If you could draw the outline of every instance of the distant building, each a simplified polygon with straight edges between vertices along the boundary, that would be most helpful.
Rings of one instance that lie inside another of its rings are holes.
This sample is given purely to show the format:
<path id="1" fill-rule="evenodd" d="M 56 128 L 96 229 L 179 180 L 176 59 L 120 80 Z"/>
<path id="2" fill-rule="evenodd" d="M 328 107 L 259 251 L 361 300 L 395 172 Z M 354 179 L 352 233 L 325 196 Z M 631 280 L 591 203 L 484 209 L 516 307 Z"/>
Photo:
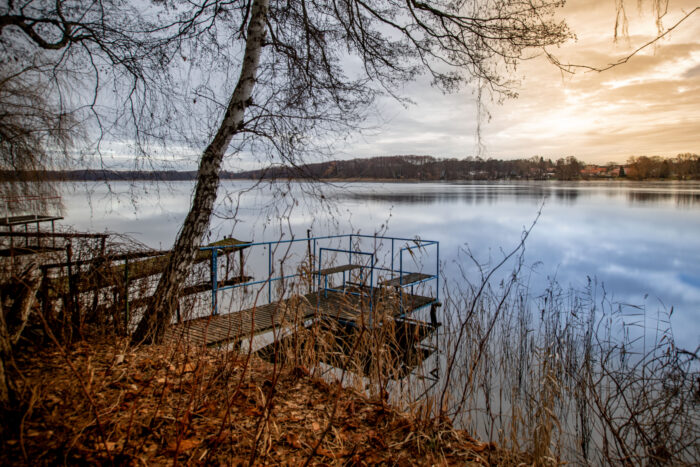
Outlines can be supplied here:
<path id="1" fill-rule="evenodd" d="M 606 176 L 608 171 L 607 167 L 592 165 L 587 165 L 580 171 L 581 175 L 585 177 L 595 177 Z"/>

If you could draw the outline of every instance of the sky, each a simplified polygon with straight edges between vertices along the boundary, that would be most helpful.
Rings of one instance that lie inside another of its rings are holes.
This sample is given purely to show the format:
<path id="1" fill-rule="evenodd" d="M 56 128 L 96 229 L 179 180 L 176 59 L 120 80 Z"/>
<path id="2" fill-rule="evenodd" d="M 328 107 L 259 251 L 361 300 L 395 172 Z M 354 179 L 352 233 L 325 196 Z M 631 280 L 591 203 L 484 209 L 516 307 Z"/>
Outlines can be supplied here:
<path id="1" fill-rule="evenodd" d="M 654 155 L 671 156 L 685 152 L 700 153 L 700 10 L 654 45 L 644 49 L 624 64 L 600 73 L 581 69 L 572 74 L 563 73 L 541 55 L 523 63 L 518 70 L 518 98 L 499 104 L 485 100 L 490 117 L 481 124 L 481 148 L 476 144 L 477 114 L 476 99 L 472 90 L 466 89 L 457 94 L 444 95 L 422 80 L 409 84 L 404 91 L 416 104 L 405 108 L 388 99 L 378 103 L 382 121 L 374 130 L 353 140 L 339 151 L 338 158 L 363 157 L 402 154 L 428 154 L 440 157 L 464 157 L 472 155 L 508 159 L 537 155 L 554 159 L 564 156 L 573 156 L 590 163 L 624 162 L 630 155 Z M 656 36 L 657 31 L 650 1 L 644 0 L 640 10 L 636 1 L 626 0 L 625 5 L 629 23 L 629 36 L 614 42 L 615 4 L 613 0 L 569 0 L 559 15 L 565 19 L 577 38 L 553 51 L 561 62 L 603 67 L 627 55 Z M 668 28 L 700 4 L 695 0 L 671 0 L 662 24 Z"/>
<path id="2" fill-rule="evenodd" d="M 462 158 L 472 156 L 512 159 L 539 156 L 554 159 L 573 156 L 588 163 L 625 162 L 631 156 L 649 155 L 673 156 L 687 152 L 700 154 L 700 10 L 696 12 L 668 34 L 630 58 L 628 62 L 603 72 L 578 69 L 573 73 L 564 73 L 538 51 L 533 51 L 531 59 L 521 63 L 516 73 L 518 98 L 499 103 L 483 99 L 489 118 L 481 118 L 480 138 L 476 138 L 479 118 L 475 90 L 467 88 L 455 94 L 444 94 L 430 85 L 426 76 L 405 85 L 401 94 L 414 102 L 406 107 L 387 97 L 379 100 L 368 124 L 371 129 L 337 144 L 331 158 L 343 159 L 412 154 Z M 616 0 L 569 0 L 558 14 L 568 25 L 577 38 L 551 51 L 562 63 L 571 63 L 600 68 L 623 58 L 658 35 L 651 0 L 641 0 L 640 9 L 636 0 L 624 0 L 629 24 L 629 34 L 614 41 Z M 181 170 L 196 170 L 199 152 L 171 144 L 162 156 L 155 154 L 144 169 L 160 167 Z M 134 169 L 134 150 L 127 141 L 103 146 L 103 166 L 118 169 Z M 700 4 L 698 0 L 669 0 L 668 10 L 663 19 L 663 26 L 668 29 Z M 233 171 L 260 168 L 258 158 L 240 153 L 226 159 L 225 168 Z"/>

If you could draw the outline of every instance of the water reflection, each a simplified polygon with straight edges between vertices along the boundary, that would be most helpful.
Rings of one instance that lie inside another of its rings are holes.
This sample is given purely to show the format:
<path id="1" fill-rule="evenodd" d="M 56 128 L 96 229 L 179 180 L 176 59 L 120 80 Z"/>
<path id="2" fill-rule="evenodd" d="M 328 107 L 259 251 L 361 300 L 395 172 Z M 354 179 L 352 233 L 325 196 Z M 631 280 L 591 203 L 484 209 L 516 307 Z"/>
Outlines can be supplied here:
<path id="1" fill-rule="evenodd" d="M 460 279 L 462 269 L 469 278 L 477 275 L 474 263 L 457 252 L 467 244 L 480 263 L 497 260 L 520 241 L 525 226 L 530 226 L 544 201 L 542 213 L 526 244 L 527 279 L 533 294 L 541 293 L 552 277 L 564 286 L 583 287 L 590 276 L 602 282 L 613 300 L 643 305 L 650 311 L 674 308 L 673 320 L 677 339 L 683 347 L 695 349 L 700 333 L 700 228 L 700 183 L 559 183 L 555 182 L 441 183 L 356 183 L 324 189 L 331 206 L 324 201 L 302 197 L 301 188 L 292 184 L 289 196 L 281 198 L 268 186 L 250 192 L 250 183 L 227 181 L 220 192 L 242 194 L 228 214 L 212 219 L 212 238 L 226 235 L 257 241 L 306 236 L 306 229 L 311 228 L 314 235 L 352 231 L 370 234 L 384 229 L 387 235 L 438 240 L 444 269 L 448 277 Z M 85 189 L 65 193 L 66 222 L 81 230 L 128 232 L 153 248 L 169 248 L 188 209 L 192 183 L 183 182 L 162 193 L 158 204 L 143 202 L 134 206 L 130 199 L 151 199 L 129 184 L 111 184 L 112 192 L 125 191 L 124 202 L 115 202 L 102 184 L 90 184 L 94 192 L 91 206 L 85 202 Z M 226 204 L 222 195 L 219 210 Z"/>
<path id="2" fill-rule="evenodd" d="M 382 202 L 389 202 L 395 204 L 439 204 L 457 202 L 475 205 L 480 204 L 495 204 L 505 199 L 516 199 L 520 202 L 539 202 L 549 199 L 554 199 L 559 203 L 575 205 L 579 198 L 603 197 L 626 201 L 631 205 L 641 204 L 646 205 L 672 204 L 678 207 L 694 209 L 700 208 L 700 184 L 691 182 L 683 183 L 618 183 L 614 182 L 592 183 L 525 182 L 519 183 L 507 182 L 496 182 L 489 184 L 475 182 L 471 184 L 424 183 L 357 184 L 345 185 L 333 193 L 334 198 L 341 201 L 346 200 Z"/>
<path id="3" fill-rule="evenodd" d="M 652 205 L 667 204 L 673 204 L 678 207 L 685 208 L 700 208 L 700 193 L 678 192 L 665 192 L 631 191 L 627 194 L 627 198 L 630 204 Z"/>
<path id="4" fill-rule="evenodd" d="M 516 185 L 484 185 L 476 184 L 472 185 L 450 184 L 388 184 L 381 186 L 358 187 L 352 185 L 346 189 L 337 191 L 334 195 L 338 200 L 366 200 L 378 202 L 389 202 L 397 204 L 439 204 L 457 201 L 470 204 L 494 204 L 505 198 L 517 198 L 523 201 L 532 200 L 540 200 L 551 195 L 550 191 L 540 186 Z"/>
<path id="5" fill-rule="evenodd" d="M 559 201 L 570 205 L 574 204 L 579 195 L 579 191 L 575 189 L 571 189 L 567 188 L 568 189 L 562 189 L 554 191 L 555 196 Z"/>

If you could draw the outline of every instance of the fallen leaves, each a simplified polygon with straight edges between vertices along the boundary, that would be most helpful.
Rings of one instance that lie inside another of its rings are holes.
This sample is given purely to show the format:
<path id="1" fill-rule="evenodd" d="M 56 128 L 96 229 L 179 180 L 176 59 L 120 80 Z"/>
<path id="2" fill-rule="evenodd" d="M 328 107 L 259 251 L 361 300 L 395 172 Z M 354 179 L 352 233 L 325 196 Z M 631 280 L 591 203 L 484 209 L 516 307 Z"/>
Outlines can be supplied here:
<path id="1" fill-rule="evenodd" d="M 118 440 L 120 441 L 107 441 L 104 443 L 107 449 L 111 451 L 120 450 L 123 446 L 123 440 Z"/>
<path id="2" fill-rule="evenodd" d="M 297 449 L 301 449 L 302 447 L 299 437 L 296 434 L 292 433 L 287 433 L 286 437 L 285 438 L 287 443 L 293 447 Z"/>
<path id="3" fill-rule="evenodd" d="M 372 402 L 362 395 L 312 376 L 307 368 L 298 366 L 275 374 L 272 366 L 254 358 L 247 363 L 232 354 L 214 350 L 191 349 L 187 350 L 154 346 L 135 349 L 125 353 L 123 343 L 119 354 L 107 343 L 93 342 L 70 354 L 77 367 L 92 367 L 90 392 L 95 406 L 86 398 L 58 351 L 24 356 L 19 361 L 29 389 L 23 393 L 38 398 L 32 411 L 26 414 L 23 434 L 6 432 L 0 455 L 0 465 L 23 458 L 22 449 L 31 458 L 40 458 L 46 463 L 102 463 L 149 464 L 196 463 L 233 465 L 250 463 L 252 449 L 257 449 L 254 464 L 303 464 L 314 451 L 313 464 L 349 463 L 359 465 L 378 463 L 392 464 L 461 463 L 491 454 L 498 448 L 493 444 L 443 433 L 439 456 L 427 450 L 415 440 L 435 437 L 433 433 L 414 435 L 423 425 L 399 413 L 380 401 Z M 109 371 L 118 365 L 119 371 Z"/>
<path id="4" fill-rule="evenodd" d="M 337 457 L 342 457 L 344 453 L 335 453 L 325 448 L 321 447 L 319 447 L 316 452 L 320 455 L 326 457 L 333 459 Z"/>
<path id="5" fill-rule="evenodd" d="M 292 369 L 291 374 L 293 377 L 298 378 L 303 378 L 311 376 L 310 375 L 310 371 L 305 367 L 301 366 L 297 366 Z"/>
<path id="6" fill-rule="evenodd" d="M 484 443 L 480 442 L 475 442 L 465 446 L 477 453 L 481 453 L 485 451 L 491 451 L 497 449 L 497 445 L 493 442 Z"/>
<path id="7" fill-rule="evenodd" d="M 185 452 L 189 451 L 193 449 L 201 444 L 201 439 L 190 438 L 179 441 L 179 445 L 176 441 L 168 445 L 168 451 L 173 452 Z"/>

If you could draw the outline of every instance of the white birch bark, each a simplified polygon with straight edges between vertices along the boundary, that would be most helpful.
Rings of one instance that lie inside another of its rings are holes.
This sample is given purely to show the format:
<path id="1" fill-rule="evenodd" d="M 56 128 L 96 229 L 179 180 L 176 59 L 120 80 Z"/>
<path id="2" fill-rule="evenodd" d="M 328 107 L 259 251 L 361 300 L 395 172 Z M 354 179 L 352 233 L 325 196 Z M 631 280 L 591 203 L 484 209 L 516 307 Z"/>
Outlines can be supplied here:
<path id="1" fill-rule="evenodd" d="M 248 25 L 246 46 L 239 79 L 230 99 L 224 117 L 218 130 L 212 141 L 202 154 L 198 171 L 195 192 L 190 210 L 176 239 L 168 265 L 162 275 L 150 305 L 140 322 L 134 335 L 134 342 L 159 342 L 171 320 L 177 306 L 178 298 L 199 246 L 208 227 L 219 184 L 222 159 L 233 137 L 242 126 L 245 111 L 256 83 L 256 77 L 261 57 L 265 31 L 269 0 L 254 0 L 251 9 L 251 17 Z"/>

